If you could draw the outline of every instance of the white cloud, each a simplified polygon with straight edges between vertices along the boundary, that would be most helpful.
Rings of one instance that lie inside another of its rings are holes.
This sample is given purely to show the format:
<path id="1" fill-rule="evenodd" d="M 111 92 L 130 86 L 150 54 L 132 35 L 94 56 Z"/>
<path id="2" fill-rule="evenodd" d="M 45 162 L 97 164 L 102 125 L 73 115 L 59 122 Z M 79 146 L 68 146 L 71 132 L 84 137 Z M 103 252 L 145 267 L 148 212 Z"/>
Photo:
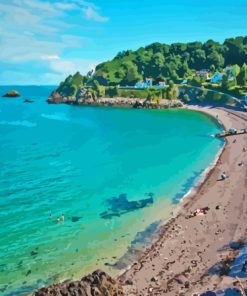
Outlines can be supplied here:
<path id="1" fill-rule="evenodd" d="M 58 60 L 61 58 L 57 55 L 44 55 L 46 56 L 41 56 L 41 59 L 44 60 Z"/>
<path id="2" fill-rule="evenodd" d="M 104 17 L 100 15 L 97 11 L 98 10 L 96 10 L 91 7 L 86 7 L 88 8 L 84 9 L 83 10 L 87 19 L 90 20 L 98 22 L 106 22 L 110 19 L 108 17 Z"/>
<path id="3" fill-rule="evenodd" d="M 99 62 L 100 61 L 96 60 L 76 59 L 62 59 L 58 60 L 51 60 L 50 63 L 50 68 L 56 72 L 57 74 L 61 73 L 64 78 L 70 74 L 73 74 L 78 71 L 84 74 L 93 69 Z"/>
<path id="4" fill-rule="evenodd" d="M 73 3 L 61 3 L 57 2 L 53 4 L 55 5 L 54 6 L 59 9 L 64 10 L 74 10 L 78 7 Z"/>
<path id="5" fill-rule="evenodd" d="M 38 71 L 39 65 L 42 73 L 47 73 L 55 79 L 61 78 L 78 70 L 85 73 L 95 66 L 96 62 L 84 59 L 63 58 L 64 54 L 67 56 L 77 49 L 82 48 L 90 43 L 90 39 L 82 36 L 82 22 L 88 20 L 98 22 L 106 22 L 108 18 L 100 15 L 100 9 L 93 3 L 82 0 L 52 0 L 48 1 L 34 0 L 0 0 L 0 61 L 6 65 L 2 72 L 11 73 L 6 68 L 13 69 L 14 65 L 19 66 L 24 65 L 31 61 Z M 25 67 L 25 73 L 16 72 L 15 77 L 19 77 L 22 82 L 25 75 L 29 80 L 33 74 L 31 68 Z M 70 16 L 71 11 L 76 11 L 75 16 Z"/>

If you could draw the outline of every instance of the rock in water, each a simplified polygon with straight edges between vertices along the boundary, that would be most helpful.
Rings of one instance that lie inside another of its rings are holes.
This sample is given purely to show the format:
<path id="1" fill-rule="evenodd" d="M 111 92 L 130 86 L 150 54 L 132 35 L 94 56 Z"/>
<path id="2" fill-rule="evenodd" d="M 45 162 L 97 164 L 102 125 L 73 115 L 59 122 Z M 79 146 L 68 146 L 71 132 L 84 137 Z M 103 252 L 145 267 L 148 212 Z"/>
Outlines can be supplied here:
<path id="1" fill-rule="evenodd" d="M 84 277 L 78 281 L 66 281 L 62 283 L 53 285 L 49 287 L 42 288 L 35 292 L 34 296 L 44 296 L 65 295 L 74 295 L 91 296 L 95 295 L 100 296 L 124 296 L 123 289 L 119 283 L 104 272 L 100 270 L 96 270 L 90 275 Z"/>
<path id="2" fill-rule="evenodd" d="M 8 91 L 5 95 L 4 93 L 3 97 L 20 97 L 20 93 L 14 90 L 12 90 Z"/>
<path id="3" fill-rule="evenodd" d="M 30 99 L 26 99 L 25 98 L 24 103 L 33 103 L 35 101 Z"/>

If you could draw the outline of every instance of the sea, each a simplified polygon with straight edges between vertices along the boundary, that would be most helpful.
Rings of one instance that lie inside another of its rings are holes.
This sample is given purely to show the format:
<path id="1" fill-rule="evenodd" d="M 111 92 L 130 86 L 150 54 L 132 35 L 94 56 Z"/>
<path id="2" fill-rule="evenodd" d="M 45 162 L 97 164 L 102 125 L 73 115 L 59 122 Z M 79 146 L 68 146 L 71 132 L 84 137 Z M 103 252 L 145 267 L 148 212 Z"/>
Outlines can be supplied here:
<path id="1" fill-rule="evenodd" d="M 188 191 L 197 184 L 207 168 L 214 162 L 216 156 L 224 145 L 223 141 L 213 136 L 223 129 L 215 119 L 199 112 L 175 109 L 163 110 L 153 110 L 104 107 L 94 107 L 47 104 L 46 100 L 55 86 L 0 86 L 0 96 L 13 88 L 21 93 L 21 98 L 0 98 L 0 294 L 5 296 L 10 295 L 26 295 L 40 287 L 67 279 L 78 279 L 99 267 L 114 276 L 120 272 L 119 266 L 126 269 L 126 261 L 123 260 L 128 252 L 137 253 L 148 245 L 152 233 L 156 231 L 160 224 L 169 219 L 174 208 Z M 33 103 L 24 103 L 25 99 L 33 100 Z"/>

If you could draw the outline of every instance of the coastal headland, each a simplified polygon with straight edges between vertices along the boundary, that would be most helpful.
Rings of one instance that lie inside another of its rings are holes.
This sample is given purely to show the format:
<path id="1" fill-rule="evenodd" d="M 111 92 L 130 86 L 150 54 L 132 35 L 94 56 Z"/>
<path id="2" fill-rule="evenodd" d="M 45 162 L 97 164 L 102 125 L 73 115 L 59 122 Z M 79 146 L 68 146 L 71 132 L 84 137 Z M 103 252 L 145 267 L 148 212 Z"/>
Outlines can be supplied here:
<path id="1" fill-rule="evenodd" d="M 246 197 L 247 187 L 246 183 L 247 175 L 247 134 L 242 134 L 226 138 L 225 146 L 212 167 L 206 172 L 202 182 L 188 194 L 174 210 L 172 218 L 161 226 L 158 232 L 158 239 L 126 270 L 122 271 L 116 280 L 123 289 L 124 295 L 197 295 L 208 290 L 217 290 L 235 286 L 239 287 L 235 279 L 229 275 L 231 264 L 239 253 L 239 249 L 247 234 L 247 210 Z M 231 128 L 242 129 L 247 127 L 247 115 L 240 111 L 234 111 L 229 109 L 207 106 L 187 105 L 183 107 L 209 114 L 220 122 L 226 130 Z M 35 295 L 50 295 L 63 284 L 59 284 L 50 288 L 47 293 Z M 246 278 L 241 282 L 246 286 Z M 222 178 L 222 171 L 226 177 Z M 109 294 L 96 294 L 100 296 Z"/>

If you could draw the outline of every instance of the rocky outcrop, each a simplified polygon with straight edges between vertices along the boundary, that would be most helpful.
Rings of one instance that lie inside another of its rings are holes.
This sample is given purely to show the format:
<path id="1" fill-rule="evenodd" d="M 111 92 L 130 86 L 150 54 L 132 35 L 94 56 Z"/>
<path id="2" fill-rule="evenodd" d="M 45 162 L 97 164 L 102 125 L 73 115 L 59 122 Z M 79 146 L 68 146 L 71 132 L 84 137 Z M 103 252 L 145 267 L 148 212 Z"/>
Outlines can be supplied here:
<path id="1" fill-rule="evenodd" d="M 8 91 L 5 95 L 4 93 L 3 97 L 12 97 L 10 98 L 16 97 L 20 97 L 20 93 L 14 90 L 12 90 Z"/>
<path id="2" fill-rule="evenodd" d="M 119 283 L 104 272 L 100 270 L 96 270 L 90 275 L 84 277 L 78 281 L 66 281 L 62 283 L 53 285 L 49 287 L 42 288 L 35 292 L 34 296 L 94 296 L 124 296 L 123 290 Z"/>
<path id="3" fill-rule="evenodd" d="M 51 95 L 48 99 L 47 102 L 51 104 L 58 104 L 65 103 L 63 104 L 83 105 L 106 106 L 113 106 L 126 107 L 135 108 L 162 109 L 178 107 L 182 107 L 183 103 L 179 100 L 167 100 L 163 99 L 158 101 L 154 101 L 146 100 L 135 98 L 124 98 L 120 97 L 112 98 L 97 98 L 94 94 L 89 91 L 85 89 L 81 89 L 81 90 L 76 97 L 67 96 L 63 96 L 55 91 Z"/>

